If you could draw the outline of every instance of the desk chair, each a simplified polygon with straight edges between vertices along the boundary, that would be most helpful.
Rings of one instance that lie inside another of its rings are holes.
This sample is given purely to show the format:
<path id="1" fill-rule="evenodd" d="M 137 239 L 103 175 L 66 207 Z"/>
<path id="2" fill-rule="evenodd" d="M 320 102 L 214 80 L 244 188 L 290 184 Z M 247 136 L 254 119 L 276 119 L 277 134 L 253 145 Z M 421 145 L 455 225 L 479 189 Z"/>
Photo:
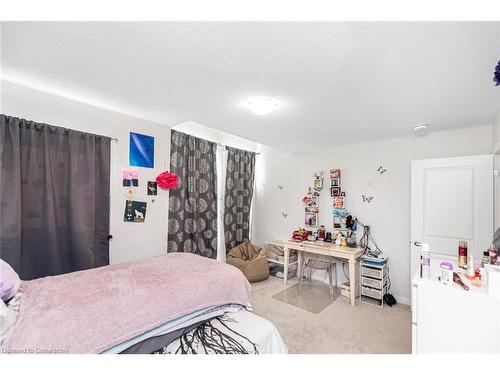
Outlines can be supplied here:
<path id="1" fill-rule="evenodd" d="M 334 295 L 337 287 L 337 275 L 336 266 L 337 262 L 335 258 L 328 256 L 323 256 L 319 255 L 310 257 L 307 260 L 307 255 L 304 254 L 301 270 L 299 277 L 299 292 L 298 290 L 299 296 L 302 291 L 305 269 L 307 268 L 309 272 L 309 280 L 313 279 L 312 278 L 312 272 L 315 270 L 324 270 L 328 273 L 329 281 L 330 295 Z M 333 285 L 333 279 L 336 282 Z"/>

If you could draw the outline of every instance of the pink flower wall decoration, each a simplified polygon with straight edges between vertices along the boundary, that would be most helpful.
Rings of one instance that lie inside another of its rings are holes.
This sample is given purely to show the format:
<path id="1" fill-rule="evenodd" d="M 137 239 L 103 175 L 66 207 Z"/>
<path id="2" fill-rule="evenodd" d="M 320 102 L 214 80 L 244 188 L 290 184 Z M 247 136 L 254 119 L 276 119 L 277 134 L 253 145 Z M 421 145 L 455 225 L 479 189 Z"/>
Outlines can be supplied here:
<path id="1" fill-rule="evenodd" d="M 165 171 L 161 173 L 156 177 L 157 186 L 161 188 L 167 190 L 176 188 L 178 183 L 178 176 L 174 173 L 170 173 L 167 171 Z"/>

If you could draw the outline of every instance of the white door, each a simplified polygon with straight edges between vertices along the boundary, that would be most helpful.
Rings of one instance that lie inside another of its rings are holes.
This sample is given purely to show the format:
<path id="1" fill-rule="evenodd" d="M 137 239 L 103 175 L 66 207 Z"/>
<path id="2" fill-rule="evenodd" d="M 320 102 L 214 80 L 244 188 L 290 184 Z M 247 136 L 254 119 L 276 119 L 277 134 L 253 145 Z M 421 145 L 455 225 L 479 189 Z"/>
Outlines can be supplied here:
<path id="1" fill-rule="evenodd" d="M 463 240 L 468 241 L 468 254 L 474 256 L 475 261 L 480 259 L 483 251 L 489 248 L 492 240 L 494 211 L 493 196 L 493 155 L 480 155 L 474 156 L 451 158 L 420 160 L 412 161 L 411 180 L 411 278 L 419 268 L 420 256 L 420 248 L 415 243 L 430 243 L 431 261 L 431 269 L 435 267 L 441 258 L 457 259 L 458 253 L 458 241 Z"/>

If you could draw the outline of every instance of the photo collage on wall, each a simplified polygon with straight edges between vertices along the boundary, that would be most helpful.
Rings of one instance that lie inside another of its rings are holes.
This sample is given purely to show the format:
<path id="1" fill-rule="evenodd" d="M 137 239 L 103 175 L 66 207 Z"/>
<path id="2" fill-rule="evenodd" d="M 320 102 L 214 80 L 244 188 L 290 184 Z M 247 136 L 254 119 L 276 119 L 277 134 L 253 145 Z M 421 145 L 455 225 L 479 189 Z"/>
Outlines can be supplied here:
<path id="1" fill-rule="evenodd" d="M 144 188 L 146 196 L 152 196 L 152 203 L 157 195 L 157 185 L 156 181 L 148 181 L 145 186 L 140 184 L 139 171 L 133 167 L 150 168 L 154 168 L 154 150 L 155 138 L 151 136 L 130 132 L 129 145 L 129 166 L 122 168 L 122 184 L 126 199 L 125 203 L 124 222 L 141 223 L 145 222 L 147 207 L 147 202 L 133 200 L 136 194 L 137 188 Z"/>
<path id="2" fill-rule="evenodd" d="M 322 176 L 324 172 L 315 172 L 313 176 L 314 177 L 313 186 L 308 188 L 308 191 L 302 200 L 305 206 L 305 216 L 304 225 L 308 227 L 319 227 L 319 201 L 320 191 L 323 189 L 324 181 Z"/>
<path id="3" fill-rule="evenodd" d="M 346 204 L 346 195 L 341 186 L 341 170 L 336 168 L 330 170 L 330 180 L 331 182 L 330 191 L 333 202 L 333 210 L 334 228 L 341 228 L 341 215 L 335 214 L 345 210 Z"/>

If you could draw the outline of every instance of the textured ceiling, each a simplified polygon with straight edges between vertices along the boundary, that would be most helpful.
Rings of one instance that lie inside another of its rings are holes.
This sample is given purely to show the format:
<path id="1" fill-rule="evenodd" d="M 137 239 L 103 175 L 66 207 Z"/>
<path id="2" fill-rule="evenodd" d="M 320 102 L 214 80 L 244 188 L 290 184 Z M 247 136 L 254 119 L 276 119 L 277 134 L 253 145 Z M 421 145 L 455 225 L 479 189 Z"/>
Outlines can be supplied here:
<path id="1" fill-rule="evenodd" d="M 500 22 L 455 23 L 443 22 L 428 23 L 230 23 L 78 23 L 46 22 L 42 23 L 2 23 L 2 67 L 7 76 L 15 75 L 101 102 L 114 108 L 171 126 L 190 120 L 267 145 L 292 151 L 345 142 L 366 141 L 411 134 L 416 123 L 429 122 L 432 131 L 491 124 L 500 109 L 500 87 L 495 88 L 492 80 L 494 68 L 500 57 Z M 246 98 L 256 95 L 268 95 L 276 98 L 281 105 L 273 114 L 263 117 L 254 115 L 242 106 Z"/>

